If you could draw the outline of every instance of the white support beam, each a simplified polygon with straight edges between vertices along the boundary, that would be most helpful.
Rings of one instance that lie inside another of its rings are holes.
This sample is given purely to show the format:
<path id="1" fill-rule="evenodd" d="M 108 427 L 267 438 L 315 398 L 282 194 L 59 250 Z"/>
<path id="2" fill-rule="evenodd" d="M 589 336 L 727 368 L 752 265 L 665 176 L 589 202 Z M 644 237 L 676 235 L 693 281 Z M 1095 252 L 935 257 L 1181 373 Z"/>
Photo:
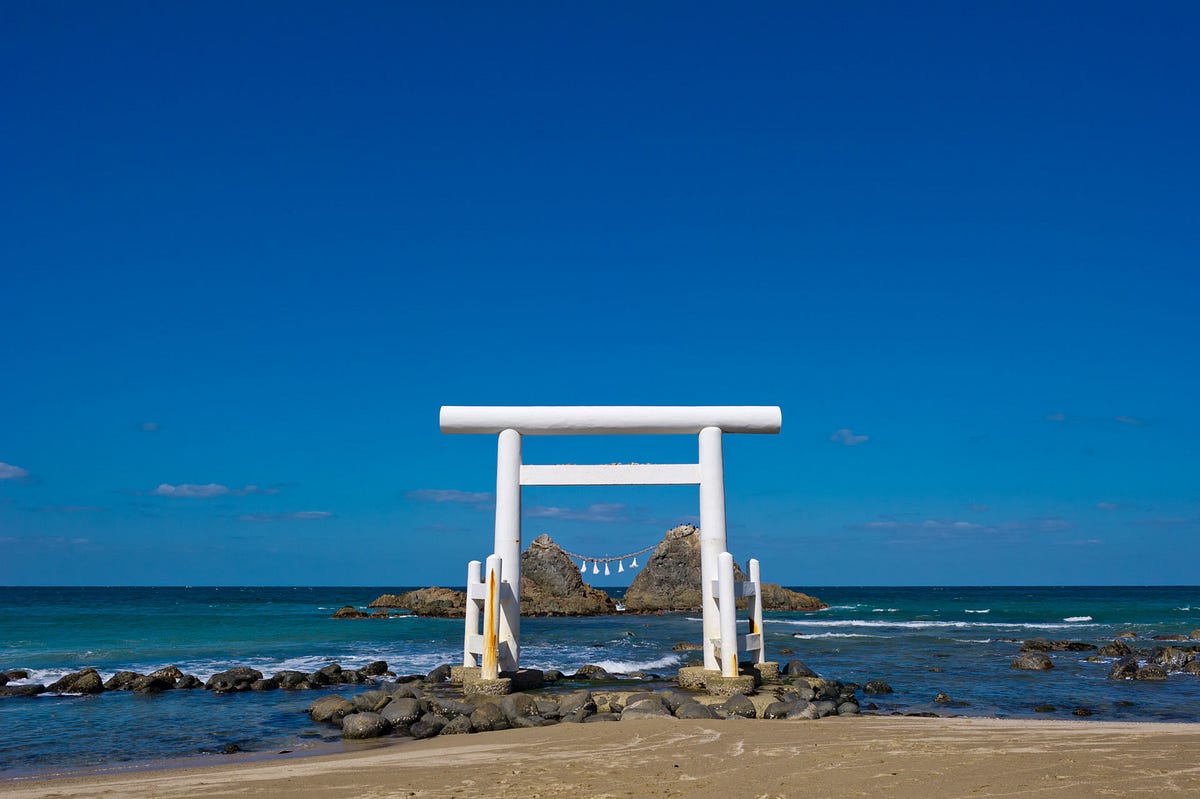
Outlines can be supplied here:
<path id="1" fill-rule="evenodd" d="M 698 485 L 700 481 L 700 468 L 698 464 L 620 464 L 598 465 L 539 465 L 523 464 L 520 471 L 521 486 L 637 485 Z"/>
<path id="2" fill-rule="evenodd" d="M 735 581 L 733 584 L 733 594 L 735 598 L 751 597 L 757 595 L 756 584 L 752 582 L 748 582 L 744 581 L 740 582 Z M 710 586 L 712 596 L 718 597 L 720 589 L 718 581 L 713 581 Z"/>
<path id="3" fill-rule="evenodd" d="M 510 429 L 524 435 L 697 434 L 704 428 L 713 427 L 728 433 L 767 434 L 779 433 L 781 426 L 781 409 L 777 406 L 443 406 L 439 415 L 442 433 L 471 434 L 496 434 Z"/>

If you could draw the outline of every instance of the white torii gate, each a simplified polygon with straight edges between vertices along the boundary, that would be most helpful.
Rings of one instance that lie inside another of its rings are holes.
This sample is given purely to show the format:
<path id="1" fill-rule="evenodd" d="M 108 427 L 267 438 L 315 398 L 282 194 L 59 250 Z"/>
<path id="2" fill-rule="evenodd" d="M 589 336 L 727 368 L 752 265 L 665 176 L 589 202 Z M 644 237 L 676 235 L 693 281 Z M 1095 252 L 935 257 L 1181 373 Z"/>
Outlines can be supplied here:
<path id="1" fill-rule="evenodd" d="M 498 613 L 498 619 L 485 619 L 482 647 L 472 643 L 472 631 L 478 629 L 478 608 L 474 601 L 467 602 L 466 666 L 474 666 L 473 652 L 480 653 L 483 677 L 494 680 L 497 670 L 518 671 L 520 658 L 521 486 L 529 485 L 699 485 L 704 670 L 718 671 L 717 641 L 723 642 L 722 672 L 736 671 L 736 654 L 728 656 L 734 640 L 731 575 L 720 587 L 726 609 L 724 626 L 714 589 L 718 584 L 719 571 L 732 573 L 732 559 L 727 552 L 722 433 L 775 434 L 781 429 L 781 409 L 776 406 L 443 406 L 439 415 L 442 433 L 498 435 L 494 555 L 488 559 L 485 613 Z M 698 464 L 523 465 L 521 451 L 523 435 L 623 435 L 628 434 L 690 434 L 699 436 Z M 474 560 L 469 569 L 468 594 L 480 583 L 479 562 Z M 761 619 L 755 619 L 750 632 L 761 635 Z M 760 661 L 763 649 L 760 636 Z"/>

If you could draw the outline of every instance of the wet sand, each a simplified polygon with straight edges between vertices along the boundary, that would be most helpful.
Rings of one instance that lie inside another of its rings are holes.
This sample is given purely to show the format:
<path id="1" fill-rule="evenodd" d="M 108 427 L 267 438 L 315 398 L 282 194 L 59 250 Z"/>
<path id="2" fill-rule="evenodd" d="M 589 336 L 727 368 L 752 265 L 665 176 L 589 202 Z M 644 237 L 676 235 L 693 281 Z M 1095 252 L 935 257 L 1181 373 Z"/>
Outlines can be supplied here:
<path id="1" fill-rule="evenodd" d="M 415 797 L 422 799 L 458 797 L 669 797 L 773 799 L 777 797 L 927 799 L 939 797 L 1200 797 L 1200 725 L 1182 724 L 878 717 L 851 717 L 809 721 L 703 721 L 653 720 L 583 724 L 438 738 L 346 753 L 286 760 L 230 762 L 205 767 L 0 783 L 0 795 L 6 799 L 117 797 L 135 799 L 249 797 L 308 799 Z"/>

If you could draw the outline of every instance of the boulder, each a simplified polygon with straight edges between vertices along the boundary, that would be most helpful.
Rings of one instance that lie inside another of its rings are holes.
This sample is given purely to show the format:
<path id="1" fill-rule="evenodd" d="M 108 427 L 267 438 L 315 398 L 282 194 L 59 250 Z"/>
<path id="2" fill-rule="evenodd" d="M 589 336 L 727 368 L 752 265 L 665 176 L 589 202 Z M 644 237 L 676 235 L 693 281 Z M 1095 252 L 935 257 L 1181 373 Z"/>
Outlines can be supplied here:
<path id="1" fill-rule="evenodd" d="M 474 727 L 470 716 L 458 716 L 448 721 L 441 730 L 440 735 L 470 734 L 476 731 Z"/>
<path id="2" fill-rule="evenodd" d="M 783 672 L 790 677 L 816 677 L 820 676 L 800 660 L 793 659 L 788 661 L 785 665 Z"/>
<path id="3" fill-rule="evenodd" d="M 47 692 L 47 686 L 40 684 L 26 685 L 15 685 L 7 684 L 0 687 L 0 697 L 34 696 Z"/>
<path id="4" fill-rule="evenodd" d="M 184 674 L 175 684 L 176 689 L 183 690 L 190 690 L 203 687 L 205 683 L 193 675 Z"/>
<path id="5" fill-rule="evenodd" d="M 514 693 L 499 697 L 498 704 L 510 724 L 516 725 L 518 720 L 523 717 L 530 717 L 539 715 L 535 699 L 525 693 Z"/>
<path id="6" fill-rule="evenodd" d="M 1023 641 L 1021 651 L 1033 651 L 1037 652 L 1060 651 L 1076 652 L 1097 650 L 1096 646 L 1092 644 L 1062 640 L 1050 640 L 1043 638 L 1036 638 Z"/>
<path id="7" fill-rule="evenodd" d="M 432 670 L 425 676 L 425 682 L 435 684 L 449 681 L 451 674 L 451 666 L 448 664 L 441 664 Z"/>
<path id="8" fill-rule="evenodd" d="M 1149 664 L 1138 669 L 1134 675 L 1134 680 L 1145 681 L 1167 680 L 1168 676 L 1166 670 L 1160 666 L 1155 664 Z"/>
<path id="9" fill-rule="evenodd" d="M 385 676 L 388 671 L 388 665 L 386 661 L 375 661 L 360 669 L 359 672 L 365 676 Z"/>
<path id="10" fill-rule="evenodd" d="M 353 606 L 348 605 L 340 608 L 332 614 L 331 618 L 338 619 L 352 619 L 367 618 L 369 614 L 359 610 Z"/>
<path id="11" fill-rule="evenodd" d="M 474 729 L 481 732 L 508 729 L 510 725 L 507 718 L 497 702 L 492 701 L 478 706 L 470 716 L 470 721 Z"/>
<path id="12" fill-rule="evenodd" d="M 431 713 L 426 713 L 418 720 L 410 726 L 409 731 L 410 735 L 419 740 L 437 736 L 449 721 L 444 718 Z"/>
<path id="13" fill-rule="evenodd" d="M 837 705 L 837 715 L 857 715 L 860 711 L 860 707 L 857 702 L 849 701 L 845 701 Z"/>
<path id="14" fill-rule="evenodd" d="M 763 719 L 782 719 L 787 717 L 788 713 L 796 707 L 799 702 L 793 701 L 777 701 L 771 703 L 764 708 L 762 716 Z"/>
<path id="15" fill-rule="evenodd" d="M 141 678 L 146 675 L 130 671 L 118 671 L 104 683 L 105 690 L 130 690 L 134 681 Z"/>
<path id="16" fill-rule="evenodd" d="M 601 667 L 592 664 L 588 664 L 579 668 L 571 679 L 578 680 L 609 681 L 616 679 L 611 674 Z"/>
<path id="17" fill-rule="evenodd" d="M 158 679 L 164 679 L 175 683 L 184 676 L 183 672 L 176 666 L 169 666 L 158 669 L 146 676 Z"/>
<path id="18" fill-rule="evenodd" d="M 354 714 L 356 709 L 353 703 L 343 697 L 335 695 L 328 695 L 315 700 L 308 708 L 308 713 L 311 720 L 319 723 L 326 722 L 339 725 L 347 715 Z"/>
<path id="19" fill-rule="evenodd" d="M 307 676 L 308 681 L 315 685 L 334 685 L 341 684 L 341 677 L 342 669 L 338 663 L 331 663 Z"/>
<path id="20" fill-rule="evenodd" d="M 582 579 L 578 565 L 547 535 L 543 534 L 534 539 L 521 556 L 521 615 L 526 616 L 584 616 L 616 613 L 616 603 L 605 592 L 587 585 Z"/>
<path id="21" fill-rule="evenodd" d="M 889 694 L 894 692 L 893 688 L 885 681 L 876 679 L 867 682 L 862 689 L 865 694 L 881 695 L 882 694 Z"/>
<path id="22" fill-rule="evenodd" d="M 129 687 L 133 692 L 141 694 L 149 694 L 160 693 L 167 690 L 175 690 L 177 683 L 175 681 L 159 675 L 156 671 L 155 673 L 141 677 L 135 680 Z"/>
<path id="23" fill-rule="evenodd" d="M 385 735 L 391 731 L 391 725 L 382 715 L 372 712 L 359 712 L 344 717 L 342 725 L 342 737 L 346 739 L 365 739 L 379 737 Z"/>
<path id="24" fill-rule="evenodd" d="M 590 691 L 581 690 L 559 697 L 558 708 L 559 715 L 565 717 L 570 714 L 574 714 L 582 710 L 591 713 L 596 712 L 597 707 Z"/>
<path id="25" fill-rule="evenodd" d="M 104 689 L 103 680 L 94 668 L 88 668 L 77 672 L 68 674 L 48 686 L 46 690 L 53 693 L 92 694 L 101 693 Z"/>
<path id="26" fill-rule="evenodd" d="M 621 711 L 620 720 L 625 721 L 634 719 L 649 718 L 672 717 L 671 713 L 658 698 L 643 698 L 629 704 Z"/>
<path id="27" fill-rule="evenodd" d="M 384 706 L 380 712 L 383 717 L 389 721 L 394 727 L 398 727 L 410 725 L 420 719 L 424 712 L 418 700 L 411 698 L 397 698 L 393 695 L 391 701 Z"/>
<path id="28" fill-rule="evenodd" d="M 246 667 L 237 667 L 212 675 L 205 685 L 205 689 L 220 693 L 226 693 L 250 690 L 252 683 L 263 678 L 263 674 L 257 670 Z"/>
<path id="29" fill-rule="evenodd" d="M 1168 672 L 1181 670 L 1192 658 L 1192 652 L 1174 647 L 1169 646 L 1165 647 L 1156 647 L 1149 656 L 1149 661 L 1162 667 Z"/>
<path id="30" fill-rule="evenodd" d="M 718 714 L 709 706 L 695 701 L 691 701 L 680 704 L 675 710 L 674 715 L 680 719 L 716 719 Z"/>
<path id="31" fill-rule="evenodd" d="M 755 718 L 756 712 L 753 702 L 745 696 L 738 694 L 729 697 L 725 702 L 720 705 L 718 713 L 723 713 L 726 718 L 740 717 L 743 718 Z"/>
<path id="32" fill-rule="evenodd" d="M 1053 668 L 1053 662 L 1048 656 L 1039 652 L 1023 652 L 1011 663 L 1011 668 L 1023 670 L 1047 670 Z"/>
<path id="33" fill-rule="evenodd" d="M 1111 644 L 1106 645 L 1100 648 L 1097 653 L 1099 656 L 1120 658 L 1132 654 L 1134 650 L 1126 643 L 1124 639 L 1118 638 L 1113 640 Z"/>
<path id="34" fill-rule="evenodd" d="M 378 713 L 392 701 L 392 696 L 384 690 L 372 690 L 355 695 L 351 700 L 359 712 L 367 712 Z"/>
<path id="35" fill-rule="evenodd" d="M 1139 665 L 1134 655 L 1128 655 L 1114 662 L 1111 667 L 1107 678 L 1112 680 L 1123 679 L 1133 679 L 1137 672 Z"/>
<path id="36" fill-rule="evenodd" d="M 407 606 L 403 604 L 400 595 L 385 593 L 369 603 L 368 607 L 375 608 L 406 608 Z"/>
<path id="37" fill-rule="evenodd" d="M 673 651 L 703 651 L 703 645 L 696 642 L 682 641 L 680 642 L 676 642 L 672 647 Z"/>
<path id="38" fill-rule="evenodd" d="M 308 675 L 302 672 L 294 670 L 284 670 L 274 675 L 274 679 L 278 683 L 279 687 L 285 690 L 303 690 L 315 687 L 315 684 L 309 681 Z"/>

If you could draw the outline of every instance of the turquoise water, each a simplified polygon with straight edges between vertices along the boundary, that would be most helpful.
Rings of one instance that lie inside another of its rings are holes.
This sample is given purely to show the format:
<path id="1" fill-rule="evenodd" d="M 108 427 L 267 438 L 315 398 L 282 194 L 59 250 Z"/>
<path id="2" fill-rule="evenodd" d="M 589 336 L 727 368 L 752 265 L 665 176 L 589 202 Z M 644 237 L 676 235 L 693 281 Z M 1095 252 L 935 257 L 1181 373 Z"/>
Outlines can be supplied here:
<path id="1" fill-rule="evenodd" d="M 1146 647 L 1151 636 L 1200 630 L 1200 587 L 936 588 L 814 588 L 831 607 L 816 613 L 769 613 L 765 625 L 771 659 L 799 658 L 823 676 L 862 683 L 875 677 L 889 681 L 896 693 L 872 698 L 881 713 L 926 711 L 1007 717 L 1034 716 L 1033 706 L 1047 703 L 1059 709 L 1049 717 L 1071 718 L 1071 709 L 1087 706 L 1095 719 L 1200 721 L 1200 677 L 1176 674 L 1162 684 L 1107 681 L 1108 662 L 1087 662 L 1088 653 L 1051 653 L 1056 668 L 1045 673 L 1010 670 L 1020 639 L 1042 637 L 1102 644 L 1124 629 L 1136 630 Z M 147 672 L 170 664 L 203 678 L 234 665 L 248 665 L 270 674 L 283 669 L 313 670 L 334 661 L 350 669 L 382 658 L 397 674 L 424 673 L 441 663 L 461 661 L 462 621 L 412 618 L 333 620 L 329 614 L 346 603 L 362 607 L 381 593 L 406 589 L 391 587 L 362 588 L 0 588 L 0 670 L 27 669 L 32 682 L 49 683 L 68 672 L 92 665 L 106 678 L 120 669 Z M 0 698 L 0 777 L 101 765 L 137 764 L 177 757 L 222 758 L 215 753 L 231 742 L 247 752 L 272 753 L 336 744 L 331 729 L 312 725 L 303 711 L 320 692 L 271 692 L 216 696 L 204 691 L 177 691 L 149 697 L 117 691 L 96 696 Z M 523 665 L 572 671 L 591 662 L 615 672 L 647 671 L 669 675 L 696 653 L 675 653 L 673 643 L 700 639 L 698 614 L 522 620 Z M 947 708 L 931 700 L 940 691 L 961 703 Z"/>

